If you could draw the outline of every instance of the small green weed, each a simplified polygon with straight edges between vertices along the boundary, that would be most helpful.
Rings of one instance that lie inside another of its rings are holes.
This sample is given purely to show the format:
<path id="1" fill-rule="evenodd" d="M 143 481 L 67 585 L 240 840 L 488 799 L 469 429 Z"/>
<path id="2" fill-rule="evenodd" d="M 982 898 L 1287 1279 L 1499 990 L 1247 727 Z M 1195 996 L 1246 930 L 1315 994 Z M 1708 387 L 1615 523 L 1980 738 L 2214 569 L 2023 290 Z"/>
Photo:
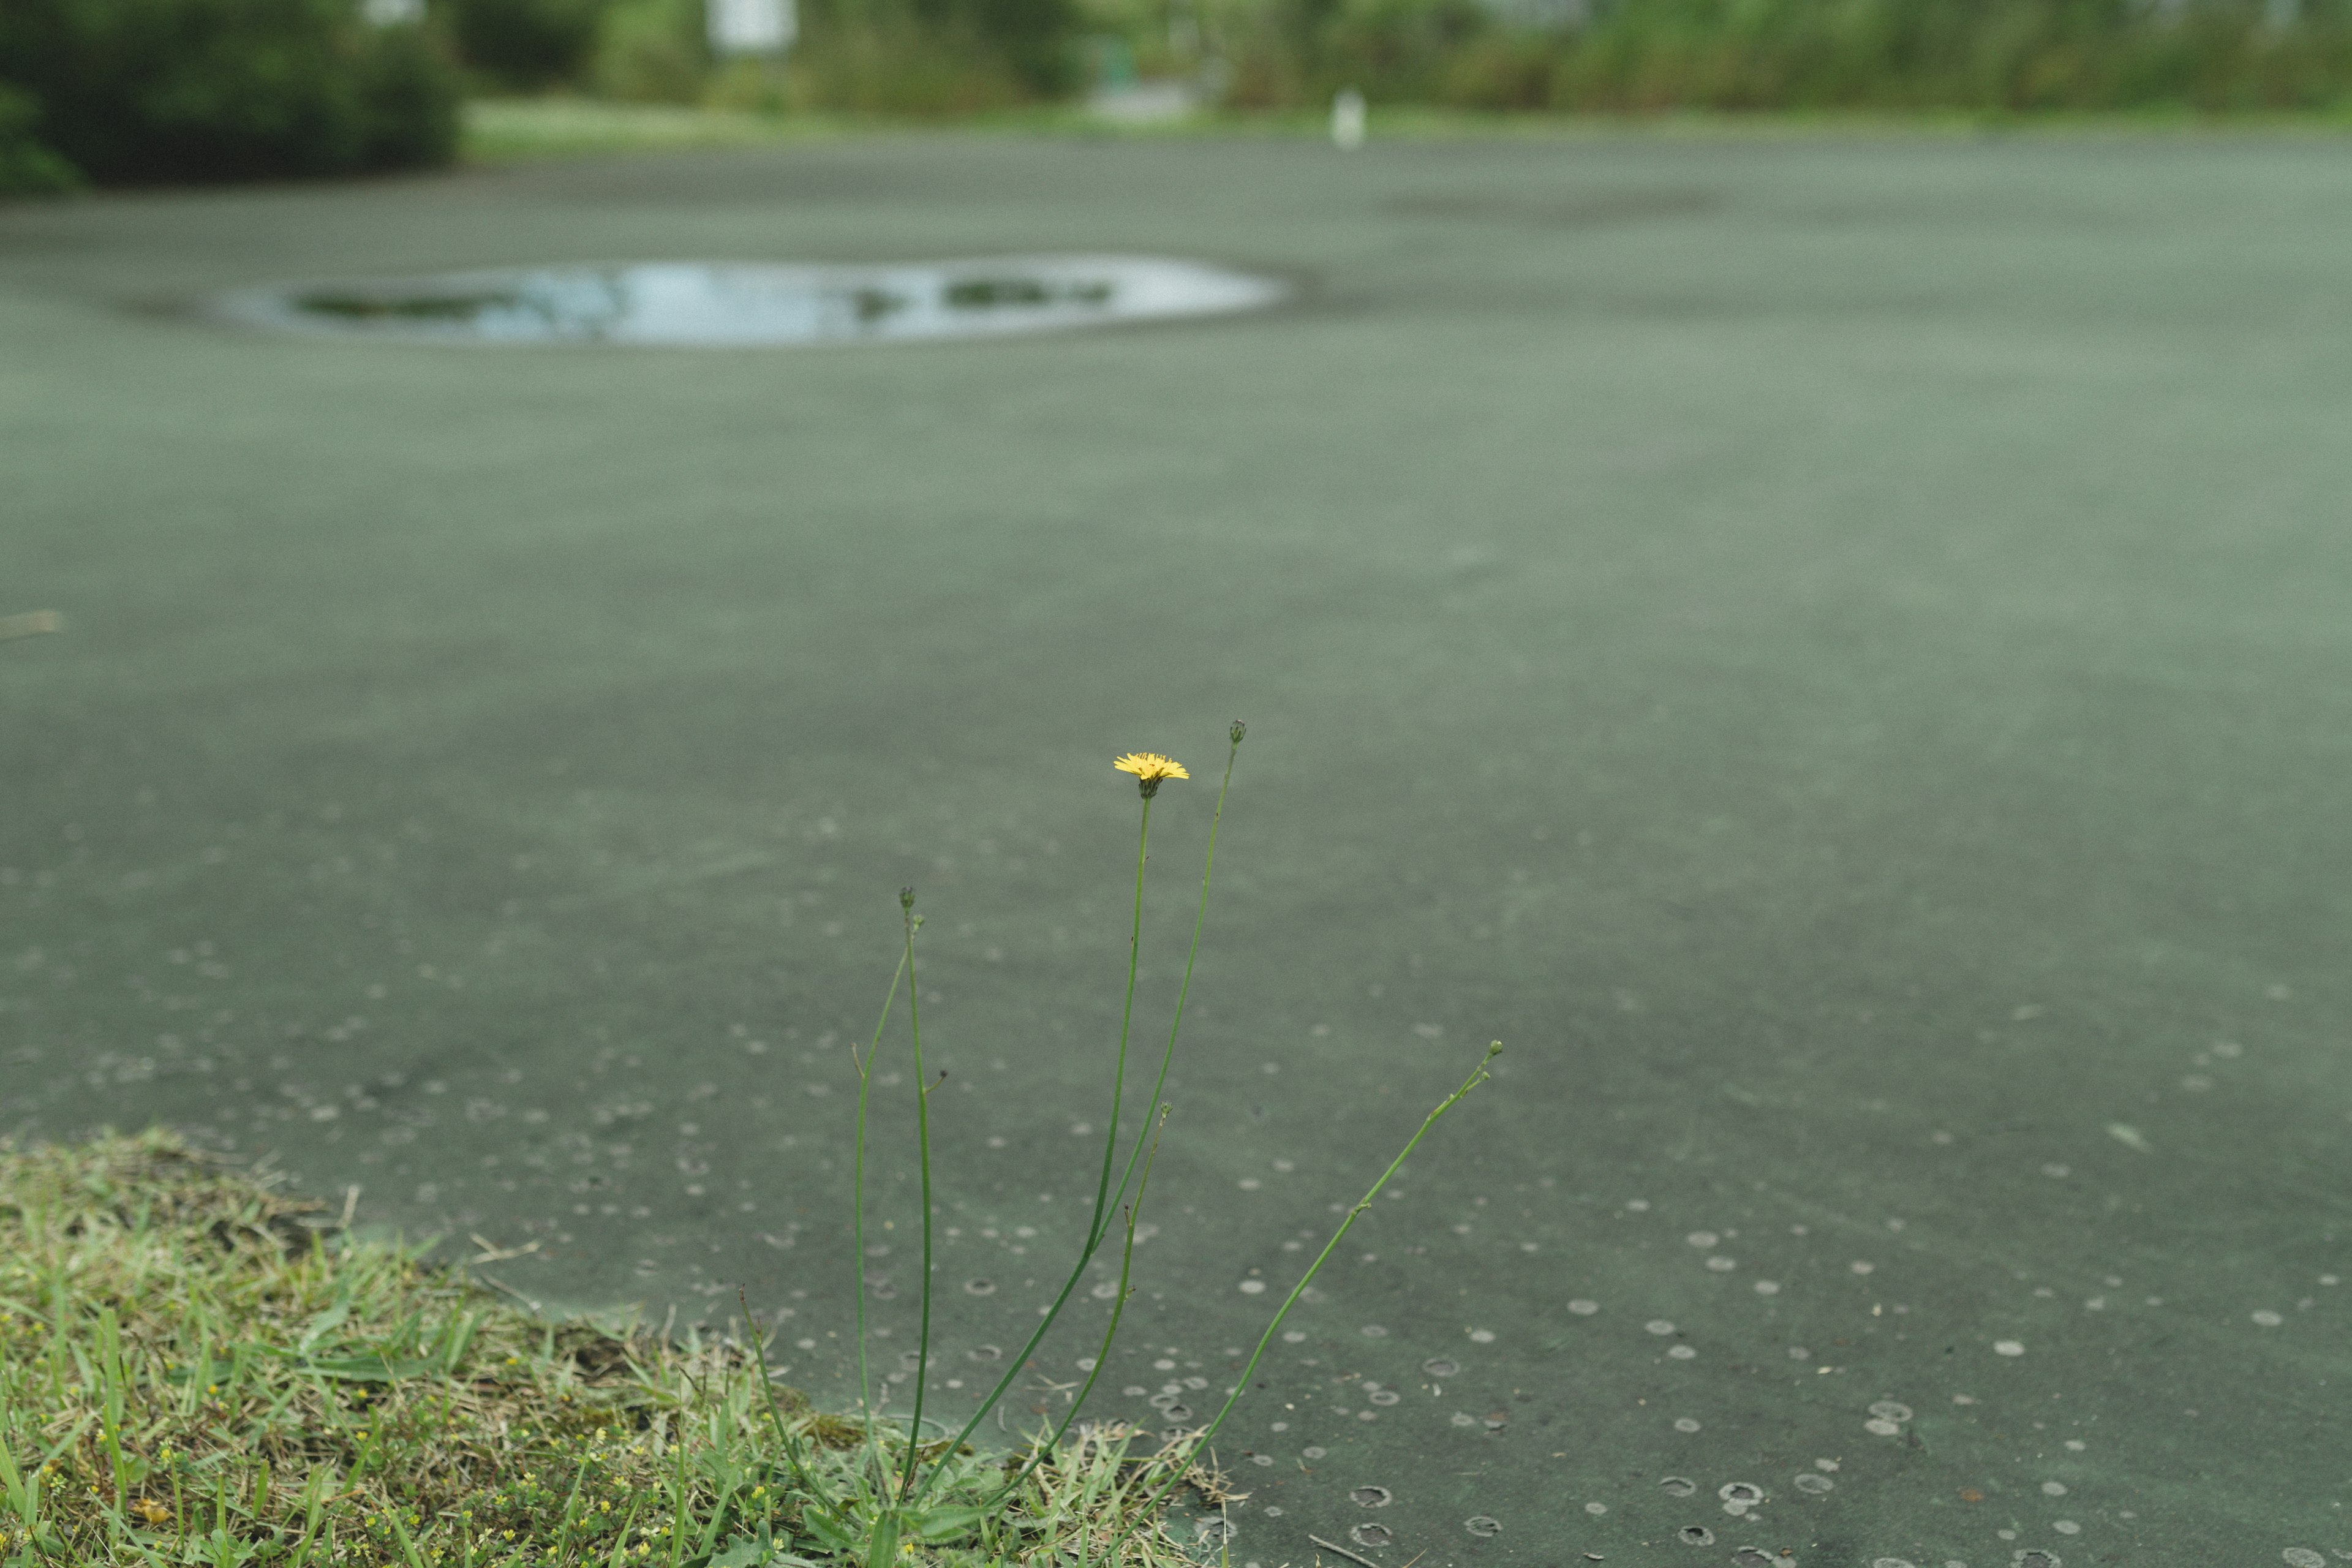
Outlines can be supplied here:
<path id="1" fill-rule="evenodd" d="M 1061 1289 L 1005 1373 L 934 1461 L 914 1437 L 920 1431 L 930 1346 L 933 1220 L 929 1100 L 937 1084 L 926 1076 L 922 1049 L 915 936 L 921 927 L 912 887 L 900 891 L 904 949 L 872 1040 L 856 1062 L 859 1081 L 854 1156 L 853 1268 L 864 1254 L 868 1110 L 873 1069 L 901 983 L 906 988 L 917 1115 L 922 1238 L 920 1318 L 912 1412 L 893 1459 L 883 1452 L 888 1423 L 873 1414 L 862 1291 L 857 1320 L 861 1395 L 868 1451 L 842 1485 L 804 1470 L 780 1415 L 775 1424 L 780 1442 L 837 1551 L 863 1559 L 867 1568 L 890 1568 L 905 1542 L 950 1531 L 944 1520 L 1001 1521 L 1013 1495 L 1057 1455 L 1108 1358 L 1129 1294 L 1136 1227 L 1169 1107 L 1160 1101 L 1174 1057 L 1206 917 L 1219 826 L 1246 727 L 1237 720 L 1228 728 L 1229 753 L 1207 836 L 1200 904 L 1156 1081 L 1121 1163 L 1121 1141 L 1153 804 L 1163 784 L 1191 777 L 1175 759 L 1150 752 L 1116 758 L 1114 770 L 1135 777 L 1141 803 L 1129 966 L 1097 1189 L 1084 1240 Z M 945 1500 L 964 1473 L 945 1457 L 958 1454 L 1045 1338 L 1116 1226 L 1124 1235 L 1112 1310 L 1097 1352 L 1059 1427 L 1035 1435 L 1028 1455 L 1003 1484 L 972 1505 Z M 1236 1404 L 1279 1326 L 1349 1228 L 1433 1125 L 1487 1077 L 1486 1065 L 1502 1047 L 1496 1041 L 1460 1087 L 1436 1107 L 1341 1224 L 1276 1311 L 1215 1417 L 1176 1447 L 1205 1449 Z M 1141 1526 L 1155 1528 L 1160 1506 L 1191 1472 L 1171 1466 L 1147 1491 L 1136 1518 L 1104 1532 L 1099 1555 L 1077 1561 L 1117 1563 Z"/>

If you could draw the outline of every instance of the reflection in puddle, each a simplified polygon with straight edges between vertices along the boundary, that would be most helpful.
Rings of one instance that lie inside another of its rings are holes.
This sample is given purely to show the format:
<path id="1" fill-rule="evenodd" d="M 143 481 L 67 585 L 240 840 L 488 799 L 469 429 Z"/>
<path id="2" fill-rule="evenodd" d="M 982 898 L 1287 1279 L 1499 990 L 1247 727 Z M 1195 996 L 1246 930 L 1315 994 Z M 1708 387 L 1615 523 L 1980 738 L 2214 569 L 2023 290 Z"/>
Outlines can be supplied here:
<path id="1" fill-rule="evenodd" d="M 449 343 L 597 343 L 750 346 L 996 336 L 1120 322 L 1223 314 L 1270 306 L 1287 291 L 1272 279 L 1180 259 L 1064 255 L 893 266 L 817 266 L 683 262 L 541 268 L 257 288 L 233 292 L 218 300 L 218 313 L 241 324 L 332 335 Z"/>

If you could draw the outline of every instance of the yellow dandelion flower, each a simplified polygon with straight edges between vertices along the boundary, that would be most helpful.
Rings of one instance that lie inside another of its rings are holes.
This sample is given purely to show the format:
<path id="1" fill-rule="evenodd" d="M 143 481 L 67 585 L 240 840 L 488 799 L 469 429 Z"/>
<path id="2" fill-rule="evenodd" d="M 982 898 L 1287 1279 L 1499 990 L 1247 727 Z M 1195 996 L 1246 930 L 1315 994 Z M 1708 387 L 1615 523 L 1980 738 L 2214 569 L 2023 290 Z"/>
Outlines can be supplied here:
<path id="1" fill-rule="evenodd" d="M 1171 758 L 1156 753 L 1143 752 L 1126 755 L 1114 760 L 1115 770 L 1130 773 L 1137 778 L 1140 795 L 1147 799 L 1152 798 L 1161 782 L 1168 779 L 1189 779 L 1188 772 Z"/>

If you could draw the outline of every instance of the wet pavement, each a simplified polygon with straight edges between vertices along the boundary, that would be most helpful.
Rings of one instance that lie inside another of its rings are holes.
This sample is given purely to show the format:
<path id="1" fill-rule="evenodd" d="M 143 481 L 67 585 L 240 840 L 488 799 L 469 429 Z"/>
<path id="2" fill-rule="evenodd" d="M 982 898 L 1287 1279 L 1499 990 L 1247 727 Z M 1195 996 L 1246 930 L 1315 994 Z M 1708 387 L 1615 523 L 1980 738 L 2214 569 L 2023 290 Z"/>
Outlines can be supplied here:
<path id="1" fill-rule="evenodd" d="M 682 261 L 526 268 L 234 289 L 213 302 L 212 313 L 226 322 L 265 329 L 468 346 L 544 344 L 776 347 L 971 338 L 1201 317 L 1266 308 L 1287 293 L 1282 282 L 1156 258 L 1013 257 L 886 267 L 817 267 Z"/>
<path id="2" fill-rule="evenodd" d="M 1220 1444 L 1244 1481 L 1233 1562 L 1307 1563 L 1328 1542 L 1376 1564 L 2334 1563 L 2347 1559 L 2347 992 L 2352 420 L 2352 164 L 2332 139 L 1591 137 L 1402 143 L 915 138 L 486 172 L 367 185 L 127 195 L 0 209 L 0 612 L 59 609 L 66 632 L 0 646 L 0 1129 L 46 1136 L 167 1121 L 464 1257 L 534 1301 L 722 1326 L 740 1286 L 779 1325 L 794 1381 L 844 1398 L 851 1289 L 866 1289 L 895 1372 L 917 1300 L 911 1165 L 893 1163 L 866 1258 L 845 1237 L 850 1039 L 869 1031 L 896 954 L 898 887 L 919 887 L 942 1198 L 940 1405 L 950 1412 L 1021 1342 L 1091 1200 L 1124 957 L 1136 802 L 1114 753 L 1168 751 L 1195 773 L 1159 796 L 1139 1018 L 1165 1030 L 1228 719 L 1248 720 L 1125 1343 L 1090 1412 L 1155 1426 L 1206 1415 L 1303 1258 L 1490 1037 L 1507 1053 L 1353 1234 Z M 848 352 L 537 348 L 480 353 L 237 331 L 202 313 L 226 289 L 632 260 L 866 266 L 1045 253 L 1183 258 L 1289 284 L 1286 303 L 1249 316 Z M 1095 1275 L 1006 1418 L 1058 1413 L 1104 1310 Z M 911 1121 L 903 1037 L 877 1074 L 890 1138 Z"/>

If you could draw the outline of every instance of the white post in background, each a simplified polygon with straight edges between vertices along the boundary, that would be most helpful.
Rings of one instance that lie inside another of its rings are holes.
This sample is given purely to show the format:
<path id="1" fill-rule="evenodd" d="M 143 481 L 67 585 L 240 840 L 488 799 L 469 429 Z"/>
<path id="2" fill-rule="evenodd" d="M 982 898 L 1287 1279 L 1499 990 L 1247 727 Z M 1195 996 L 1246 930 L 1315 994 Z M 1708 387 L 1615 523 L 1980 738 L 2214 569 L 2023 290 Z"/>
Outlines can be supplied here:
<path id="1" fill-rule="evenodd" d="M 1367 107 L 1364 96 L 1351 86 L 1338 91 L 1333 100 L 1330 122 L 1330 135 L 1335 146 L 1344 151 L 1352 151 L 1361 146 L 1366 136 Z"/>
<path id="2" fill-rule="evenodd" d="M 797 16 L 794 0 L 707 0 L 708 37 L 714 52 L 723 57 L 755 55 L 783 55 L 797 37 Z"/>

